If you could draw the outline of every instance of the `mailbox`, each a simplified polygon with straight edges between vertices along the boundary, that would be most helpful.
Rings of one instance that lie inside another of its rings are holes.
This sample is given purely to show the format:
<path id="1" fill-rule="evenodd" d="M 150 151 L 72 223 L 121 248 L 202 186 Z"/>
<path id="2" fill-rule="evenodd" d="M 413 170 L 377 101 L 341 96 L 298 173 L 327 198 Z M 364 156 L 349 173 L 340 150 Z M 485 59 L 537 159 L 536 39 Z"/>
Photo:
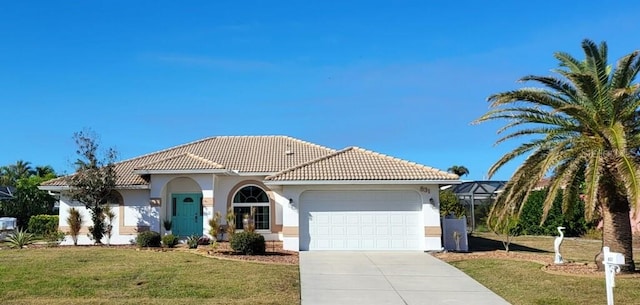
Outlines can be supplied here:
<path id="1" fill-rule="evenodd" d="M 605 247 L 604 252 L 604 262 L 605 264 L 618 265 L 624 265 L 625 263 L 625 259 L 623 254 L 621 253 L 614 252 L 610 252 L 608 247 Z"/>

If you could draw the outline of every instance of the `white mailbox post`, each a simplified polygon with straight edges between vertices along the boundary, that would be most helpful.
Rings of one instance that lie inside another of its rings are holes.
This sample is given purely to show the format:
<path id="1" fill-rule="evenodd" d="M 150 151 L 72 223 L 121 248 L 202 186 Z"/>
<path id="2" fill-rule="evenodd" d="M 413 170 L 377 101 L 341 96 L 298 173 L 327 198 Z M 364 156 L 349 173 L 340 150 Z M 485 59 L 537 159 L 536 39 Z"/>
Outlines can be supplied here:
<path id="1" fill-rule="evenodd" d="M 620 272 L 620 266 L 625 265 L 625 259 L 623 253 L 611 252 L 609 247 L 603 247 L 604 260 L 603 262 L 605 270 L 605 278 L 607 298 L 607 305 L 614 305 L 613 292 L 613 287 L 615 287 L 615 274 Z"/>

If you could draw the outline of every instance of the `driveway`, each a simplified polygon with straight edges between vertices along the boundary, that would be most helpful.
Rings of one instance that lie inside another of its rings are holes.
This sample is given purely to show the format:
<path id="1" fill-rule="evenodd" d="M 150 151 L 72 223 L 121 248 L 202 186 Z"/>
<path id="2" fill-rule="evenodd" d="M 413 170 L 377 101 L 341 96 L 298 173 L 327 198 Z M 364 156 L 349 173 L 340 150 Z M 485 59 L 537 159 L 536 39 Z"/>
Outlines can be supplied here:
<path id="1" fill-rule="evenodd" d="M 419 252 L 354 252 L 332 251 L 308 251 L 300 253 L 300 268 L 302 305 L 337 304 L 361 304 L 376 305 L 380 304 L 399 305 L 433 304 L 462 305 L 508 305 L 509 303 L 459 270 L 425 253 Z"/>

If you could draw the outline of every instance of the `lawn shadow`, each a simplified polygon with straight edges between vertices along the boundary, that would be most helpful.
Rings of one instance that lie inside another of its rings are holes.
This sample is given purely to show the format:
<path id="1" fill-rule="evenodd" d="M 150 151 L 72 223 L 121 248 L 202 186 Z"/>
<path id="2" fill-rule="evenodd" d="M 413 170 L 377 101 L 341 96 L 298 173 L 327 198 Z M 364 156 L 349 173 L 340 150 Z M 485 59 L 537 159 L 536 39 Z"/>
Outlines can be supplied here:
<path id="1" fill-rule="evenodd" d="M 468 236 L 469 252 L 485 252 L 499 250 L 504 250 L 504 244 L 499 240 L 495 240 L 472 235 Z M 545 250 L 534 248 L 529 247 L 512 242 L 509 246 L 509 251 L 531 252 L 538 253 L 552 253 Z"/>

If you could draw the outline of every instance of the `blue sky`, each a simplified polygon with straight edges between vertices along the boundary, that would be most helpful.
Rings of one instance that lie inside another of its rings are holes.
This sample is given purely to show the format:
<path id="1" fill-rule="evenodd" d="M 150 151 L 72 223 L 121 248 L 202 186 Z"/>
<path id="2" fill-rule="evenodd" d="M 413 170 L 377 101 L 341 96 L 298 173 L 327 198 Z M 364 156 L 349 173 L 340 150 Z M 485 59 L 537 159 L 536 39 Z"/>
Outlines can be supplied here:
<path id="1" fill-rule="evenodd" d="M 518 142 L 494 146 L 500 122 L 477 125 L 469 123 L 488 110 L 487 95 L 517 87 L 516 79 L 527 74 L 547 75 L 557 65 L 551 54 L 556 51 L 567 51 L 581 58 L 580 42 L 585 38 L 608 41 L 611 61 L 640 47 L 638 14 L 640 1 L 401 1 L 368 1 L 179 1 L 7 1 L 0 3 L 0 111 L 3 127 L 0 166 L 22 159 L 37 165 L 51 165 L 59 172 L 73 172 L 71 161 L 76 158 L 72 134 L 87 127 L 99 134 L 102 145 L 116 147 L 121 160 L 214 135 L 287 135 L 338 149 L 348 146 L 357 146 L 446 170 L 451 165 L 465 165 L 472 172 L 464 179 L 484 179 L 489 166 Z M 507 179 L 518 164 L 508 165 L 493 178 Z"/>

